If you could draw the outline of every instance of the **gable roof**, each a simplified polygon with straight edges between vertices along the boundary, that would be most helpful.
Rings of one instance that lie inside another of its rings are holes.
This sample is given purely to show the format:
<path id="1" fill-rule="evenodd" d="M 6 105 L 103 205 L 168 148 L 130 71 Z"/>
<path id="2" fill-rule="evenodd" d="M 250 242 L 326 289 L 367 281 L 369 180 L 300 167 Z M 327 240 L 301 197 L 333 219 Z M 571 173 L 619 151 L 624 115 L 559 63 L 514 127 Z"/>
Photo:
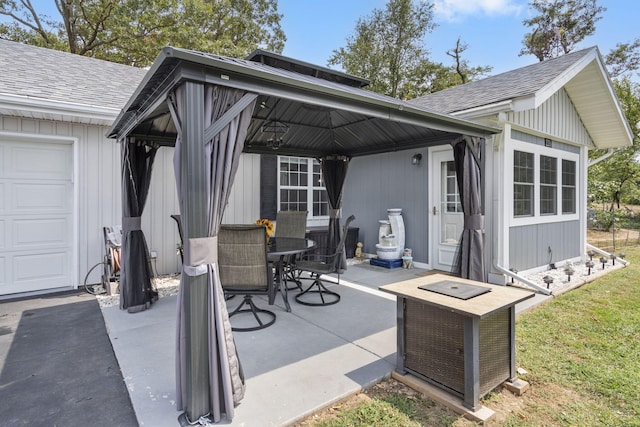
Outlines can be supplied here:
<path id="1" fill-rule="evenodd" d="M 592 47 L 555 58 L 447 89 L 415 99 L 409 102 L 440 111 L 469 118 L 504 111 L 522 111 L 537 108 L 563 87 L 574 105 L 597 148 L 610 148 L 628 146 L 632 141 L 632 134 L 607 73 L 597 47 Z"/>
<path id="2" fill-rule="evenodd" d="M 4 40 L 0 40 L 0 114 L 45 119 L 104 125 L 111 124 L 145 75 L 147 70 L 115 63 L 49 49 Z"/>

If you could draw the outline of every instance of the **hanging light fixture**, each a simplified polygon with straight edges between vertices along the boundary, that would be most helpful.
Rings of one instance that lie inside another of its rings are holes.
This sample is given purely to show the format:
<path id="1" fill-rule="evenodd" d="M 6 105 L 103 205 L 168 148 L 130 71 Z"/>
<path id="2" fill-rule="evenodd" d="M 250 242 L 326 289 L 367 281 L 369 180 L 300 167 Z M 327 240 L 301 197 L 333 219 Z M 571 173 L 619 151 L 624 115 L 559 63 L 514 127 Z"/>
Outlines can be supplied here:
<path id="1" fill-rule="evenodd" d="M 275 150 L 279 149 L 281 146 L 285 144 L 284 137 L 289 130 L 289 126 L 282 122 L 276 120 L 272 120 L 265 123 L 262 127 L 262 132 L 266 134 L 268 138 L 266 142 L 267 146 Z"/>
<path id="2" fill-rule="evenodd" d="M 273 116 L 276 120 L 270 120 L 264 123 L 261 128 L 262 132 L 267 135 L 266 145 L 274 150 L 277 150 L 287 142 L 284 141 L 284 137 L 289 130 L 289 126 L 285 123 L 281 122 L 277 120 L 276 103 L 273 110 Z"/>

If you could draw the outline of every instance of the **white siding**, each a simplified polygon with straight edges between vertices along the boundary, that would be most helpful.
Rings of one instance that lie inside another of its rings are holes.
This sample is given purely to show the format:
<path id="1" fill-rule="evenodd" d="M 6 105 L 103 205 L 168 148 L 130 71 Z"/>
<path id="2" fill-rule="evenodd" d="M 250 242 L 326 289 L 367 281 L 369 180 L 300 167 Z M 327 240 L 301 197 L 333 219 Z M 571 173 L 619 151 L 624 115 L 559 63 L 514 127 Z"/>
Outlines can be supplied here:
<path id="1" fill-rule="evenodd" d="M 78 270 L 74 282 L 70 286 L 81 285 L 87 272 L 96 264 L 103 260 L 104 250 L 102 227 L 106 225 L 121 225 L 121 202 L 120 145 L 105 137 L 106 127 L 12 117 L 0 116 L 0 131 L 46 136 L 61 136 L 77 138 L 78 143 L 76 148 L 77 158 L 77 176 L 75 180 L 78 190 L 78 252 Z M 179 272 L 179 258 L 174 251 L 179 240 L 176 226 L 170 215 L 179 212 L 172 162 L 173 148 L 160 148 L 154 164 L 153 180 L 142 220 L 142 228 L 146 236 L 149 249 L 158 253 L 156 268 L 160 274 Z M 230 200 L 229 209 L 224 218 L 224 222 L 252 222 L 259 217 L 259 155 L 243 155 Z M 99 283 L 102 269 L 97 266 L 88 278 L 87 283 Z"/>
<path id="2" fill-rule="evenodd" d="M 594 145 L 590 136 L 586 130 L 582 121 L 577 113 L 571 100 L 564 89 L 556 93 L 536 109 L 517 112 L 509 112 L 507 115 L 507 120 L 517 126 L 537 131 L 539 133 L 545 134 L 563 141 L 575 143 L 584 146 L 593 147 Z"/>

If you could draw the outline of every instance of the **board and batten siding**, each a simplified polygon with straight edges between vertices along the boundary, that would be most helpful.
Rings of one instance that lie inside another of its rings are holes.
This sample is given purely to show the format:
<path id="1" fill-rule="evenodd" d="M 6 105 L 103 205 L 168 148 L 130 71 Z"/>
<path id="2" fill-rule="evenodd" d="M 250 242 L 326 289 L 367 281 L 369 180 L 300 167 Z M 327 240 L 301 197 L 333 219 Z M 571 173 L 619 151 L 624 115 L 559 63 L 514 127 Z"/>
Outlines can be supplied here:
<path id="1" fill-rule="evenodd" d="M 548 265 L 559 261 L 576 258 L 582 255 L 580 244 L 580 220 L 510 227 L 509 232 L 509 264 L 506 268 L 514 268 L 521 271 Z"/>
<path id="2" fill-rule="evenodd" d="M 5 116 L 0 116 L 0 131 L 35 136 L 40 140 L 46 140 L 47 136 L 59 138 L 68 137 L 75 140 L 75 158 L 77 175 L 73 178 L 78 201 L 77 223 L 77 238 L 78 270 L 74 275 L 76 281 L 68 286 L 82 285 L 86 275 L 92 267 L 104 260 L 104 241 L 102 227 L 109 225 L 120 225 L 122 216 L 121 205 L 121 146 L 112 139 L 105 138 L 108 127 Z M 142 228 L 147 240 L 149 250 L 158 252 L 153 271 L 161 274 L 177 273 L 180 269 L 179 257 L 176 253 L 176 246 L 179 241 L 176 224 L 169 216 L 179 212 L 179 207 L 173 169 L 173 148 L 162 147 L 158 151 L 154 164 L 152 182 L 142 218 Z M 242 154 L 230 201 L 223 222 L 252 222 L 259 217 L 259 156 Z M 100 283 L 103 267 L 97 266 L 87 278 L 87 284 Z"/>
<path id="3" fill-rule="evenodd" d="M 545 134 L 558 139 L 589 147 L 594 147 L 593 142 L 586 129 L 571 100 L 564 89 L 556 93 L 536 109 L 507 113 L 507 121 L 519 127 L 533 130 L 540 133 Z"/>
<path id="4" fill-rule="evenodd" d="M 426 149 L 404 151 L 353 158 L 350 163 L 343 191 L 343 200 L 342 217 L 346 218 L 353 213 L 357 219 L 350 226 L 359 228 L 359 239 L 364 245 L 363 249 L 365 253 L 375 254 L 379 230 L 379 220 L 387 219 L 387 208 L 402 208 L 402 214 L 405 227 L 405 247 L 412 248 L 414 262 L 428 263 L 428 250 L 429 246 L 428 225 L 429 218 L 428 193 L 428 166 L 429 162 L 427 149 Z M 411 157 L 417 153 L 422 153 L 422 162 L 418 165 L 411 165 Z"/>

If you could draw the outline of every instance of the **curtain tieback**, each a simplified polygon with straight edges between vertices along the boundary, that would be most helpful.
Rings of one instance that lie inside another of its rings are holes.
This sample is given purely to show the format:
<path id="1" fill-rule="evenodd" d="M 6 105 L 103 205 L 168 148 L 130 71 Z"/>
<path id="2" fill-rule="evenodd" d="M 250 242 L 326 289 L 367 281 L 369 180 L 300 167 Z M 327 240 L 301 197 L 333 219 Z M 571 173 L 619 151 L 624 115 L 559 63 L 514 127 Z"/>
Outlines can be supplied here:
<path id="1" fill-rule="evenodd" d="M 479 214 L 474 215 L 466 216 L 465 215 L 464 222 L 464 229 L 479 230 L 483 230 L 484 228 L 484 216 Z"/>
<path id="2" fill-rule="evenodd" d="M 125 231 L 134 231 L 141 230 L 141 217 L 137 216 L 139 217 L 123 217 L 122 220 L 122 230 Z"/>
<path id="3" fill-rule="evenodd" d="M 183 271 L 189 276 L 199 276 L 207 273 L 207 265 L 217 263 L 218 259 L 218 239 L 216 235 L 212 237 L 194 238 L 187 239 L 184 246 L 184 260 Z"/>
<path id="4" fill-rule="evenodd" d="M 329 218 L 341 218 L 341 208 L 337 208 L 339 209 L 329 209 Z"/>

